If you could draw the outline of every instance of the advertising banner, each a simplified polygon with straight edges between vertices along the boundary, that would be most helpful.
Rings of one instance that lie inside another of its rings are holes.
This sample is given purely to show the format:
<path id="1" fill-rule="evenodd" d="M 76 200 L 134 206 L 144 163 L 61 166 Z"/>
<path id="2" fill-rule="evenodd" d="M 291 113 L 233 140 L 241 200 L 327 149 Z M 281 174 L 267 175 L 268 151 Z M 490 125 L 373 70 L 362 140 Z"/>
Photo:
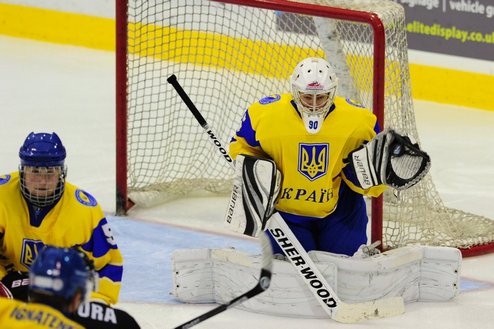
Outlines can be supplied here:
<path id="1" fill-rule="evenodd" d="M 405 10 L 405 22 L 409 49 L 460 56 L 464 57 L 494 61 L 494 0 L 392 0 L 402 5 Z M 277 11 L 277 26 L 282 30 L 310 34 L 317 34 L 312 20 L 306 17 Z M 299 16 L 300 23 L 295 26 L 286 22 L 293 22 L 293 16 Z"/>
<path id="2" fill-rule="evenodd" d="M 413 49 L 479 59 L 494 61 L 494 0 L 393 0 L 405 7 L 406 28 L 408 33 L 408 41 L 409 49 Z"/>

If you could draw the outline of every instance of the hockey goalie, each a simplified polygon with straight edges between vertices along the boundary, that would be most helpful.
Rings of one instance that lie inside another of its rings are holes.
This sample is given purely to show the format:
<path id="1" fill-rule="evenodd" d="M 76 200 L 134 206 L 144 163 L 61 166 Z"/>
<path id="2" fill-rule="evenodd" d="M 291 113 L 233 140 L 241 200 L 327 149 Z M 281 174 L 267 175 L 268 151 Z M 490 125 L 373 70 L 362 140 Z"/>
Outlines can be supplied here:
<path id="1" fill-rule="evenodd" d="M 350 99 L 336 96 L 337 78 L 332 66 L 322 58 L 307 58 L 298 64 L 291 77 L 292 93 L 264 97 L 247 108 L 239 128 L 233 137 L 229 147 L 230 155 L 236 162 L 234 183 L 224 223 L 233 231 L 254 237 L 269 227 L 272 214 L 276 211 L 288 227 L 341 299 L 348 302 L 364 302 L 392 296 L 401 296 L 406 302 L 432 300 L 448 300 L 457 295 L 461 255 L 458 249 L 444 247 L 410 246 L 382 253 L 366 252 L 368 218 L 364 196 L 377 197 L 388 187 L 399 191 L 410 189 L 425 176 L 430 167 L 430 158 L 416 143 L 390 128 L 379 132 L 376 115 Z M 250 287 L 257 271 L 251 269 L 257 258 L 232 250 L 226 254 L 212 250 L 178 251 L 173 255 L 175 282 L 174 296 L 185 302 L 223 302 Z M 277 258 L 271 288 L 265 293 L 245 303 L 242 307 L 265 313 L 319 317 L 325 314 L 303 284 L 303 278 L 284 257 L 291 258 L 281 240 L 272 237 L 273 251 Z"/>
<path id="2" fill-rule="evenodd" d="M 314 262 L 329 284 L 334 287 L 340 299 L 349 303 L 357 303 L 399 296 L 407 303 L 421 301 L 447 301 L 458 295 L 460 274 L 461 254 L 458 249 L 445 247 L 409 246 L 380 253 L 373 245 L 361 245 L 352 256 L 316 250 L 309 251 L 309 256 Z M 251 255 L 232 249 L 187 249 L 174 251 L 172 258 L 172 264 L 174 276 L 174 286 L 173 295 L 183 302 L 192 303 L 224 303 L 236 297 L 255 285 L 258 279 L 258 269 L 261 255 Z M 237 161 L 237 174 L 229 208 L 225 217 L 226 225 L 235 225 L 233 230 L 241 233 L 248 232 L 254 235 L 264 230 L 269 223 L 269 214 L 273 211 L 274 197 L 280 183 L 280 176 L 272 161 L 262 160 L 248 156 L 238 156 Z M 262 294 L 243 303 L 238 307 L 246 310 L 273 315 L 323 318 L 327 315 L 304 284 L 304 280 L 282 254 L 276 254 L 273 263 L 273 276 L 270 288 Z M 250 186 L 251 190 L 245 189 L 245 185 Z M 259 193 L 253 198 L 252 193 Z M 234 214 L 240 209 L 241 214 Z M 245 222 L 252 220 L 250 224 Z"/>

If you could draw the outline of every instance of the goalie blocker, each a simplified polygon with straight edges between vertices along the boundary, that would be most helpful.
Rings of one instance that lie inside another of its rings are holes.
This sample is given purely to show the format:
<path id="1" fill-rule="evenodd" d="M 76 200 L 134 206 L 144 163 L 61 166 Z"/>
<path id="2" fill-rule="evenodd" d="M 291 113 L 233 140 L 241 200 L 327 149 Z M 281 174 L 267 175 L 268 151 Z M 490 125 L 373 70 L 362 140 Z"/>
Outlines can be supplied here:
<path id="1" fill-rule="evenodd" d="M 369 142 L 358 149 L 352 152 L 346 160 L 351 166 L 361 187 L 365 189 L 378 185 L 384 184 L 398 190 L 404 190 L 410 188 L 421 180 L 427 173 L 430 167 L 431 163 L 429 155 L 420 149 L 418 145 L 411 142 L 407 136 L 403 136 L 391 129 L 385 129 Z"/>
<path id="2" fill-rule="evenodd" d="M 234 180 L 233 185 L 232 192 L 225 218 L 225 226 L 232 231 L 246 235 L 257 237 L 259 233 L 265 230 L 267 222 L 274 211 L 274 205 L 280 189 L 281 183 L 281 173 L 277 169 L 273 160 L 260 158 L 247 155 L 238 155 L 236 159 Z"/>

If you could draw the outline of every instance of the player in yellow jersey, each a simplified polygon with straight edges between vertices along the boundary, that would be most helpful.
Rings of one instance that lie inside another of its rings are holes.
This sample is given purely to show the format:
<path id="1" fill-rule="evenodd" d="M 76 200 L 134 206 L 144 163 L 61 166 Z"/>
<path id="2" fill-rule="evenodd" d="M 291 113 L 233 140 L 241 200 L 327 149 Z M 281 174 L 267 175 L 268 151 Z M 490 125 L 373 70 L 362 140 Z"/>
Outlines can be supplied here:
<path id="1" fill-rule="evenodd" d="M 75 312 L 79 305 L 85 301 L 88 295 L 95 287 L 95 275 L 89 264 L 81 257 L 81 253 L 73 249 L 58 248 L 47 246 L 41 250 L 31 267 L 29 289 L 29 303 L 13 299 L 0 298 L 0 322 L 3 328 L 57 328 L 78 329 L 84 327 L 70 319 L 70 315 Z"/>
<path id="2" fill-rule="evenodd" d="M 90 307 L 86 302 L 98 284 L 98 276 L 94 270 L 93 263 L 84 253 L 74 248 L 60 248 L 46 245 L 39 253 L 31 267 L 29 275 L 29 286 L 28 290 L 29 302 L 14 300 L 7 289 L 0 290 L 0 322 L 3 328 L 57 328 L 74 329 L 78 328 L 105 329 L 139 329 L 140 327 L 132 316 L 124 311 L 105 305 L 97 305 L 97 316 L 80 316 L 81 309 Z M 97 304 L 91 304 L 93 308 Z"/>
<path id="3" fill-rule="evenodd" d="M 229 146 L 229 154 L 236 159 L 237 173 L 236 181 L 241 183 L 234 186 L 226 221 L 234 230 L 255 236 L 259 227 L 265 227 L 270 211 L 258 211 L 262 200 L 270 197 L 268 190 L 276 191 L 272 203 L 307 251 L 320 250 L 341 254 L 352 255 L 367 242 L 366 229 L 368 220 L 364 195 L 377 197 L 386 189 L 386 185 L 402 190 L 413 185 L 425 175 L 430 164 L 429 157 L 407 138 L 389 129 L 376 136 L 379 131 L 376 116 L 370 111 L 354 101 L 336 96 L 337 78 L 331 65 L 322 58 L 307 58 L 297 65 L 290 79 L 292 94 L 273 95 L 262 99 L 248 107 L 241 123 Z M 281 185 L 277 186 L 276 179 L 264 185 L 258 182 L 270 180 L 261 165 L 252 165 L 260 160 L 269 159 L 282 177 Z M 282 253 L 281 248 L 273 242 L 274 253 Z M 405 160 L 408 156 L 414 160 L 410 167 Z"/>
<path id="4" fill-rule="evenodd" d="M 30 133 L 19 150 L 20 162 L 19 171 L 0 176 L 0 279 L 10 290 L 16 299 L 26 300 L 27 294 L 28 272 L 39 252 L 46 244 L 61 247 L 77 247 L 93 261 L 100 280 L 99 289 L 92 294 L 92 299 L 101 301 L 107 304 L 115 304 L 118 300 L 123 270 L 123 260 L 106 218 L 96 199 L 87 192 L 66 181 L 67 170 L 65 165 L 66 151 L 57 133 Z"/>

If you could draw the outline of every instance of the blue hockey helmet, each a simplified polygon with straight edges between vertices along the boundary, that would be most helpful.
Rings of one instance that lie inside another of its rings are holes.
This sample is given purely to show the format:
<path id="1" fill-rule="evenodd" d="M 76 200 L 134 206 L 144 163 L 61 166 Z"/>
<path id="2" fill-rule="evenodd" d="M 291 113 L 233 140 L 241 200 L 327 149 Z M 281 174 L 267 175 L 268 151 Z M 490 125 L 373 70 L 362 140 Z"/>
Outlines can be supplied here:
<path id="1" fill-rule="evenodd" d="M 19 151 L 19 158 L 20 156 L 22 166 L 43 167 L 50 167 L 63 166 L 66 155 L 66 151 L 60 139 L 56 133 L 37 133 L 31 132 L 25 140 Z"/>
<path id="2" fill-rule="evenodd" d="M 25 140 L 19 151 L 20 163 L 19 169 L 20 175 L 20 185 L 22 193 L 27 200 L 36 207 L 44 208 L 57 202 L 61 197 L 64 191 L 67 169 L 64 163 L 66 156 L 66 151 L 60 139 L 56 133 L 37 133 L 31 132 Z M 38 179 L 27 179 L 27 172 L 39 174 Z M 48 178 L 50 175 L 54 180 Z M 47 179 L 50 181 L 48 184 Z"/>
<path id="3" fill-rule="evenodd" d="M 39 295 L 58 297 L 70 301 L 79 290 L 83 299 L 86 299 L 88 294 L 94 289 L 93 282 L 93 278 L 94 272 L 91 263 L 86 260 L 81 252 L 75 249 L 52 247 L 54 246 L 45 246 L 38 254 L 30 269 L 29 277 L 30 281 L 29 288 L 30 294 L 34 292 Z"/>

